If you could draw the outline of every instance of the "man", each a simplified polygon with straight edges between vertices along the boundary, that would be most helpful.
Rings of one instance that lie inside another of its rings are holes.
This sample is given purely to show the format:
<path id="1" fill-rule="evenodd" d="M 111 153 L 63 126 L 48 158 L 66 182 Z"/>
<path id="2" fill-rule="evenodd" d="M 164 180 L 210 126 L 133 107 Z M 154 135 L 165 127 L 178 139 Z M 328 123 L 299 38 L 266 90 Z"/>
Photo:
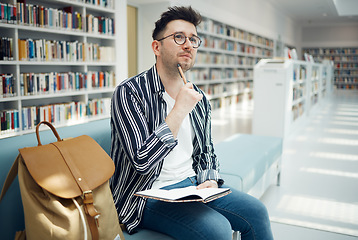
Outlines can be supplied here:
<path id="1" fill-rule="evenodd" d="M 240 231 L 242 239 L 273 239 L 267 211 L 260 201 L 244 193 L 233 190 L 231 194 L 206 204 L 197 202 L 185 203 L 170 203 L 133 196 L 135 192 L 152 188 L 160 188 L 169 189 L 194 185 L 198 188 L 221 187 L 224 181 L 218 171 L 218 160 L 214 152 L 211 136 L 211 110 L 209 102 L 201 90 L 191 83 L 184 84 L 178 70 L 178 63 L 186 72 L 194 65 L 196 54 L 201 41 L 197 35 L 196 26 L 201 22 L 201 16 L 190 7 L 173 7 L 166 11 L 156 23 L 153 33 L 152 48 L 156 58 L 156 64 L 150 69 L 121 83 L 115 90 L 112 101 L 111 114 L 112 140 L 111 156 L 115 163 L 116 169 L 110 183 L 120 222 L 125 225 L 129 233 L 133 233 L 140 227 L 164 233 L 178 239 L 194 240 L 204 239 L 223 240 L 232 238 L 232 230 Z"/>

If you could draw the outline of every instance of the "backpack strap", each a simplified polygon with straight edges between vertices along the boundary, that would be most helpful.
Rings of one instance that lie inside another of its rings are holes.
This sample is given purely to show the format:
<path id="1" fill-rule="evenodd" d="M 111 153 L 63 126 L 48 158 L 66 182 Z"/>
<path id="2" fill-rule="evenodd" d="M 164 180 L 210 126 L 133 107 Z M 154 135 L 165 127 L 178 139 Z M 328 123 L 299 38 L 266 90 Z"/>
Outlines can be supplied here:
<path id="1" fill-rule="evenodd" d="M 18 164 L 19 158 L 21 155 L 19 154 L 13 164 L 9 172 L 3 185 L 3 186 L 0 197 L 0 202 L 1 202 L 7 191 L 16 177 L 18 173 Z"/>
<path id="2" fill-rule="evenodd" d="M 69 168 L 77 184 L 80 188 L 83 194 L 82 195 L 83 202 L 86 215 L 88 224 L 92 235 L 93 240 L 99 240 L 99 233 L 98 229 L 99 225 L 98 220 L 100 213 L 95 209 L 93 196 L 93 192 L 89 187 L 85 179 L 81 177 L 81 173 L 80 171 L 71 159 L 72 159 L 71 155 L 66 148 L 60 145 L 55 143 L 51 143 L 57 148 L 63 157 L 63 159 Z"/>

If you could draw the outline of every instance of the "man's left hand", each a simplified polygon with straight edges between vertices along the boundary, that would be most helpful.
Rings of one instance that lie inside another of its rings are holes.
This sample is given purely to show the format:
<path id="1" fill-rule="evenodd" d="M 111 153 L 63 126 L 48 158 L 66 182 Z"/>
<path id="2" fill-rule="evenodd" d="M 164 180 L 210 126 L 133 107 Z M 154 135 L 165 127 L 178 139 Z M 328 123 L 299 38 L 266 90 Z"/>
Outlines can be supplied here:
<path id="1" fill-rule="evenodd" d="M 199 189 L 210 188 L 218 188 L 218 185 L 216 181 L 212 180 L 208 180 L 204 182 L 197 186 L 198 191 Z"/>

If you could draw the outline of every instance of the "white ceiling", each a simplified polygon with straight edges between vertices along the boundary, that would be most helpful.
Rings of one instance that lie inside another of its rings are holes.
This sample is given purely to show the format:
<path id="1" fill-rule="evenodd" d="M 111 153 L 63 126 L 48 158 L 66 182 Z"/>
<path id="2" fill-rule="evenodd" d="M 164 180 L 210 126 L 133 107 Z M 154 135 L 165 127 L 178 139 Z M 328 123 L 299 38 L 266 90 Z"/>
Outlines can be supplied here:
<path id="1" fill-rule="evenodd" d="M 271 3 L 273 7 L 277 9 L 284 14 L 288 16 L 298 23 L 304 25 L 321 25 L 344 24 L 358 24 L 358 0 L 257 0 L 260 1 L 266 1 Z M 156 2 L 164 2 L 169 0 L 127 0 L 128 3 L 131 3 L 136 5 L 153 3 Z"/>
<path id="2" fill-rule="evenodd" d="M 358 0 L 266 0 L 269 2 L 277 9 L 289 16 L 294 20 L 301 24 L 305 25 L 314 24 L 325 24 L 329 25 L 333 24 L 352 23 L 358 24 Z M 339 15 L 337 9 L 339 9 L 346 12 L 341 16 Z"/>
<path id="3" fill-rule="evenodd" d="M 357 16 L 358 14 L 358 1 L 356 0 L 333 0 L 334 3 L 336 7 L 337 11 L 340 16 L 350 16 L 354 15 Z"/>

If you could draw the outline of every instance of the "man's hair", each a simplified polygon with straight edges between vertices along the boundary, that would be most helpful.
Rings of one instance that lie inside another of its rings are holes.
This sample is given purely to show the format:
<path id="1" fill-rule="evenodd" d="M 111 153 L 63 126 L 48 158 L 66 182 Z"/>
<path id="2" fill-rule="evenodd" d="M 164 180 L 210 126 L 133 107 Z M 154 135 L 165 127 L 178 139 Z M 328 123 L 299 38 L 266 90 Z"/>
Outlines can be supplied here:
<path id="1" fill-rule="evenodd" d="M 152 35 L 153 40 L 157 40 L 160 35 L 164 30 L 169 22 L 173 21 L 174 20 L 183 20 L 192 23 L 195 27 L 200 24 L 202 18 L 200 14 L 189 6 L 190 7 L 182 7 L 184 6 L 179 7 L 175 6 L 176 7 L 170 7 L 168 8 L 169 10 L 163 13 L 162 13 L 161 17 L 155 24 L 155 28 Z"/>

